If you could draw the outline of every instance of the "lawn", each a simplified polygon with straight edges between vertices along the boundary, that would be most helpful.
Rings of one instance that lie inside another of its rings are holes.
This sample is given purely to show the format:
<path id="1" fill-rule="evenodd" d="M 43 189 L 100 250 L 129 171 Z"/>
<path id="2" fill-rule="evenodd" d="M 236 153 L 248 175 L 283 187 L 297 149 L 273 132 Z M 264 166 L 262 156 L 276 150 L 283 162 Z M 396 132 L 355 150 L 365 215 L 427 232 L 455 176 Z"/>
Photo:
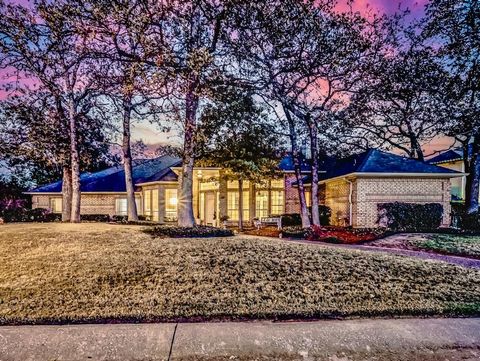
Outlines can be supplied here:
<path id="1" fill-rule="evenodd" d="M 141 231 L 141 226 L 90 224 L 13 224 L 0 226 L 0 323 L 41 323 L 142 321 L 265 318 L 322 318 L 327 317 L 480 314 L 480 272 L 439 262 L 419 260 L 406 257 L 291 243 L 276 239 L 263 239 L 245 236 L 212 239 L 154 239 Z"/>
<path id="2" fill-rule="evenodd" d="M 480 236 L 472 236 L 445 234 L 408 234 L 404 235 L 399 235 L 374 242 L 370 245 L 378 246 L 427 251 L 451 255 L 462 256 L 480 259 Z"/>
<path id="3" fill-rule="evenodd" d="M 480 236 L 463 236 L 439 234 L 429 235 L 427 240 L 417 243 L 418 247 L 423 249 L 436 251 L 438 252 L 471 257 L 480 259 Z"/>

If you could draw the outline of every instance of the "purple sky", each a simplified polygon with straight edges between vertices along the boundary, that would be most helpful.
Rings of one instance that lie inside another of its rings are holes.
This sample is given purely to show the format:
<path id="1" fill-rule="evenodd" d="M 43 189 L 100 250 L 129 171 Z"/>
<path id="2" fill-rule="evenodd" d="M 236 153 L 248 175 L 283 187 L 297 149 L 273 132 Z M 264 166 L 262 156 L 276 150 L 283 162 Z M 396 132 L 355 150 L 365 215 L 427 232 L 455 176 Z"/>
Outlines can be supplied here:
<path id="1" fill-rule="evenodd" d="M 353 0 L 353 9 L 367 16 L 375 12 L 391 14 L 398 10 L 399 6 L 403 10 L 406 8 L 410 9 L 414 17 L 422 16 L 424 7 L 428 0 L 405 0 L 401 1 L 397 0 Z M 175 132 L 167 134 L 161 132 L 147 121 L 133 125 L 132 134 L 135 140 L 141 139 L 147 144 L 151 144 L 153 149 L 155 144 L 170 143 L 176 143 L 180 140 L 175 136 Z M 450 145 L 451 141 L 443 138 L 434 140 L 430 146 L 428 146 L 428 151 L 443 149 Z M 8 84 L 10 82 L 15 82 L 14 78 L 8 78 L 6 70 L 0 70 L 0 85 Z M 338 0 L 339 3 L 337 7 L 340 10 L 345 10 L 347 7 L 348 0 Z M 14 0 L 15 3 L 27 4 L 29 0 Z M 0 89 L 0 99 L 6 98 L 6 94 Z"/>

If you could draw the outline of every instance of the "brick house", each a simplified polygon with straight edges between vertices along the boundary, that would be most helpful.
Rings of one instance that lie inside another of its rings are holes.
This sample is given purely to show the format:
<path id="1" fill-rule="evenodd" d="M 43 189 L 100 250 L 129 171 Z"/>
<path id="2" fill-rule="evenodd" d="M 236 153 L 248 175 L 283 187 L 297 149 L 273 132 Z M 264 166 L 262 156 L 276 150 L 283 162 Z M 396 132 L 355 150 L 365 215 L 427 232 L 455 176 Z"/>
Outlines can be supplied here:
<path id="1" fill-rule="evenodd" d="M 443 204 L 444 209 L 443 226 L 450 225 L 450 179 L 461 178 L 464 173 L 377 150 L 370 150 L 363 153 L 341 159 L 328 158 L 321 161 L 319 198 L 321 203 L 330 207 L 332 211 L 331 224 L 359 227 L 377 227 L 377 203 L 398 201 L 403 202 L 426 203 L 434 202 Z M 160 223 L 176 223 L 178 196 L 177 187 L 181 161 L 171 156 L 163 156 L 152 160 L 135 161 L 133 169 L 133 176 L 136 189 L 137 208 L 140 214 Z M 194 214 L 198 224 L 219 225 L 221 216 L 228 216 L 230 222 L 238 221 L 239 199 L 238 181 L 226 179 L 222 168 L 198 167 L 194 170 L 193 200 Z M 288 213 L 299 213 L 298 191 L 291 158 L 287 156 L 278 163 L 282 174 L 278 179 L 267 179 L 257 185 L 244 180 L 243 193 L 243 217 L 245 221 Z M 81 214 L 93 214 L 125 215 L 127 210 L 125 181 L 123 167 L 118 165 L 99 172 L 81 174 Z M 61 181 L 30 190 L 33 208 L 47 208 L 59 213 L 62 209 Z M 302 166 L 308 205 L 310 202 L 310 170 L 306 161 Z"/>

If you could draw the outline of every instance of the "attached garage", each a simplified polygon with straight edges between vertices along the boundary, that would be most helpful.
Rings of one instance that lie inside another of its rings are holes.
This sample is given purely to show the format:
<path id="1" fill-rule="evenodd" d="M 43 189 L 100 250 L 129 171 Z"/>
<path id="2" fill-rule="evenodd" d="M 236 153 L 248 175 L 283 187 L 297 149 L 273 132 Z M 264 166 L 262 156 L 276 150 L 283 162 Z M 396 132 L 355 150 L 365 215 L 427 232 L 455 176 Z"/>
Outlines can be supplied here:
<path id="1" fill-rule="evenodd" d="M 429 203 L 440 203 L 444 209 L 442 226 L 448 226 L 450 222 L 451 180 L 465 175 L 463 173 L 377 150 L 370 150 L 364 153 L 338 160 L 331 160 L 325 163 L 327 171 L 322 175 L 321 183 L 323 190 L 321 194 L 321 202 L 331 208 L 332 212 L 331 223 L 334 225 L 359 227 L 378 227 L 378 213 L 377 206 L 381 203 L 400 202 L 424 204 Z"/>

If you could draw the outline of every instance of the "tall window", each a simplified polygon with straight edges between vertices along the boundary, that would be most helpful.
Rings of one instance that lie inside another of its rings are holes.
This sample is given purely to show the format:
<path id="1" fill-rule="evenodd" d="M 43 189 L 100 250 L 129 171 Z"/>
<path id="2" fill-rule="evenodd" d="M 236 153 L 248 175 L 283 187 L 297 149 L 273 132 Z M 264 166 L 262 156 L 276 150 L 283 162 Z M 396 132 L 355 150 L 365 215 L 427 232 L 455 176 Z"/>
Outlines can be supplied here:
<path id="1" fill-rule="evenodd" d="M 227 197 L 227 214 L 230 220 L 234 221 L 238 221 L 239 217 L 239 211 L 240 207 L 239 202 L 239 183 L 238 179 L 233 181 L 227 181 L 227 190 L 228 188 Z M 249 191 L 250 183 L 247 179 L 242 182 L 243 197 L 242 201 L 243 201 L 242 207 L 243 211 L 243 220 L 250 220 L 249 208 Z"/>
<path id="2" fill-rule="evenodd" d="M 127 215 L 127 199 L 125 198 L 118 198 L 115 200 L 115 204 L 116 214 L 119 215 Z"/>
<path id="3" fill-rule="evenodd" d="M 239 214 L 239 197 L 238 192 L 230 192 L 230 190 L 227 194 L 227 214 L 229 218 L 229 220 L 238 220 Z"/>
<path id="4" fill-rule="evenodd" d="M 271 192 L 271 214 L 274 215 L 279 215 L 283 214 L 283 191 L 273 190 Z"/>
<path id="5" fill-rule="evenodd" d="M 177 219 L 177 206 L 178 202 L 177 193 L 177 189 L 165 189 L 165 221 L 176 221 Z"/>
<path id="6" fill-rule="evenodd" d="M 305 190 L 306 205 L 309 207 L 311 206 L 311 191 L 309 190 Z"/>
<path id="7" fill-rule="evenodd" d="M 255 213 L 257 218 L 269 217 L 268 216 L 268 190 L 262 190 L 256 192 L 255 202 L 256 206 Z"/>
<path id="8" fill-rule="evenodd" d="M 116 215 L 127 215 L 128 213 L 128 203 L 127 198 L 117 198 L 115 201 L 115 211 Z M 136 208 L 138 213 L 141 213 L 140 202 L 140 198 L 136 196 L 135 195 L 135 200 Z"/>
<path id="9" fill-rule="evenodd" d="M 239 181 L 237 180 L 233 181 L 227 181 L 227 188 L 230 189 L 239 189 Z M 251 183 L 247 180 L 243 180 L 242 185 L 242 187 L 244 191 L 249 188 L 250 184 Z"/>
<path id="10" fill-rule="evenodd" d="M 145 216 L 151 216 L 152 209 L 151 208 L 151 190 L 145 190 L 144 193 L 144 198 L 145 196 L 144 203 L 144 212 Z"/>
<path id="11" fill-rule="evenodd" d="M 50 201 L 50 208 L 53 214 L 54 213 L 61 213 L 62 211 L 62 198 L 51 198 Z"/>
<path id="12" fill-rule="evenodd" d="M 272 179 L 271 182 L 271 188 L 283 188 L 284 186 L 284 180 L 282 179 Z"/>
<path id="13" fill-rule="evenodd" d="M 249 213 L 250 209 L 249 204 L 249 191 L 247 190 L 245 191 L 243 191 L 243 202 L 242 206 L 243 210 L 243 220 L 249 220 L 250 216 Z"/>
<path id="14" fill-rule="evenodd" d="M 159 190 L 157 189 L 153 189 L 152 192 L 152 220 L 155 221 L 159 221 Z"/>

